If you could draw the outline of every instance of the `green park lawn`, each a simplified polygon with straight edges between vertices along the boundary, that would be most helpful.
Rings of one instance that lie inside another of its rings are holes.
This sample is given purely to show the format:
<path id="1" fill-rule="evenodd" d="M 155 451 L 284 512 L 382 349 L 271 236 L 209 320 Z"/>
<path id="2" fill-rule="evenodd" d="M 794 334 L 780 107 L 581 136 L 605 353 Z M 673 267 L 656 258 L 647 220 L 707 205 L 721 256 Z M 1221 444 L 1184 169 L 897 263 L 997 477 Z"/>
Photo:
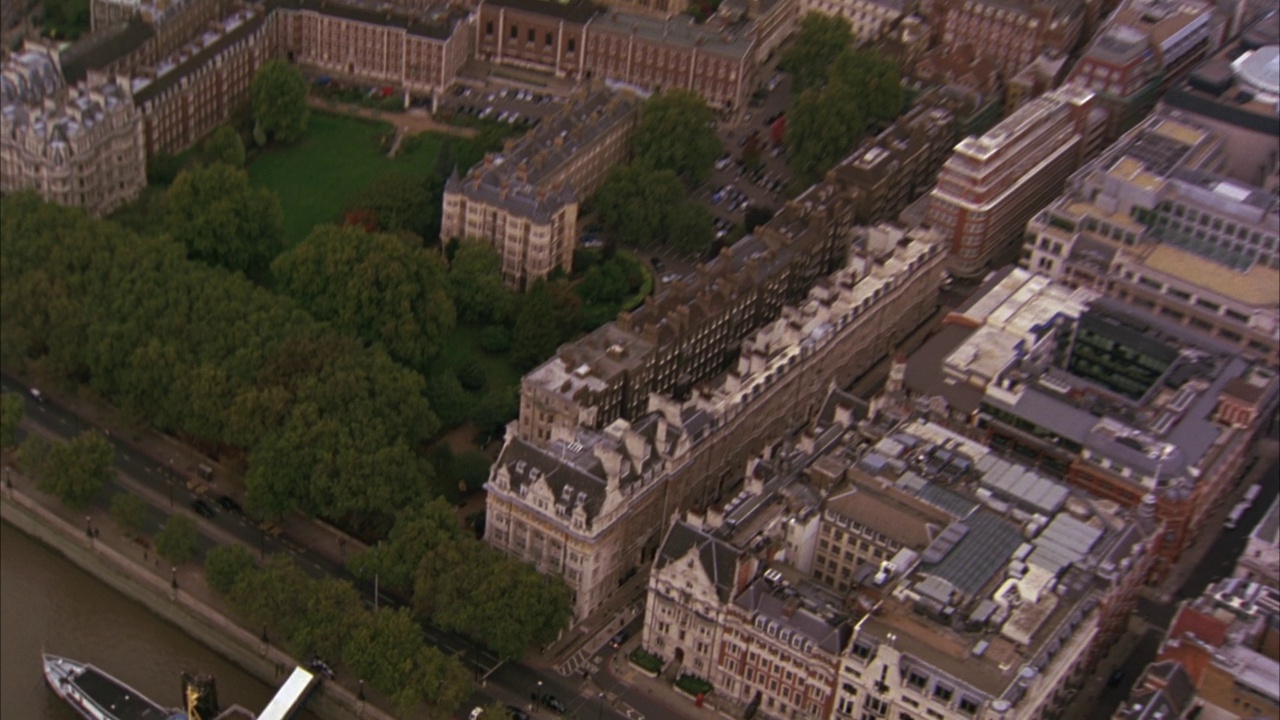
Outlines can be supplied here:
<path id="1" fill-rule="evenodd" d="M 426 132 L 405 140 L 396 158 L 388 158 L 385 153 L 395 132 L 391 124 L 312 111 L 306 137 L 296 145 L 266 150 L 249 165 L 249 173 L 253 184 L 273 189 L 280 197 L 285 223 L 285 247 L 291 247 L 299 242 L 318 224 L 338 221 L 351 198 L 381 174 L 393 169 L 424 175 L 434 171 L 436 157 L 444 137 Z M 455 139 L 460 146 L 468 141 Z"/>

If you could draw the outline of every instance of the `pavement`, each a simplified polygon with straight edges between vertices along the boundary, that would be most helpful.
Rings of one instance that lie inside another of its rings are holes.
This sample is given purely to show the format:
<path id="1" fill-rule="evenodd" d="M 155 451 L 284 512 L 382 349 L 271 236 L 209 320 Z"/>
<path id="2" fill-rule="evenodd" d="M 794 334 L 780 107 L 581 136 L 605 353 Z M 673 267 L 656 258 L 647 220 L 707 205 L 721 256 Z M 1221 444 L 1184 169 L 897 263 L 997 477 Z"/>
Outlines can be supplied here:
<path id="1" fill-rule="evenodd" d="M 597 700 L 617 715 L 634 720 L 697 720 L 719 715 L 710 704 L 698 709 L 692 700 L 676 692 L 669 682 L 652 678 L 628 663 L 625 656 L 639 644 L 646 576 L 637 574 L 593 615 L 565 631 L 557 641 L 523 659 L 530 668 L 559 675 L 581 696 L 577 706 L 588 717 Z M 158 464 L 171 467 L 177 483 L 195 494 L 211 498 L 225 494 L 244 504 L 245 486 L 233 470 L 172 436 L 131 422 L 125 415 L 111 406 L 41 385 L 41 391 L 49 401 L 69 409 L 89 424 L 108 429 L 114 438 Z M 135 572 L 164 584 L 172 580 L 169 565 L 157 558 L 151 548 L 121 534 L 105 507 L 95 507 L 86 512 L 71 511 L 52 497 L 36 490 L 36 482 L 16 469 L 9 473 L 13 493 L 37 504 L 75 528 L 87 524 L 96 530 L 93 544 L 133 564 Z M 280 539 L 287 544 L 302 546 L 340 565 L 348 554 L 366 548 L 359 540 L 327 524 L 295 514 L 278 523 Z M 259 631 L 238 625 L 229 605 L 207 584 L 198 562 L 176 568 L 180 599 L 208 608 L 229 633 L 254 633 Z M 389 718 L 374 706 L 392 707 L 368 687 L 364 689 L 369 701 L 364 717 Z M 622 650 L 614 652 L 607 641 L 624 626 L 632 634 Z M 265 648 L 270 657 L 290 668 L 298 662 L 272 646 Z M 213 483 L 202 480 L 196 472 L 199 465 L 213 467 Z M 151 501 L 158 506 L 164 506 L 163 491 L 150 490 Z M 338 666 L 338 681 L 350 680 L 351 674 Z M 355 696 L 354 682 L 348 682 L 347 695 Z M 199 523 L 202 532 L 209 532 L 211 523 Z M 462 510 L 458 522 L 466 521 Z M 32 429 L 29 419 L 23 426 Z"/>

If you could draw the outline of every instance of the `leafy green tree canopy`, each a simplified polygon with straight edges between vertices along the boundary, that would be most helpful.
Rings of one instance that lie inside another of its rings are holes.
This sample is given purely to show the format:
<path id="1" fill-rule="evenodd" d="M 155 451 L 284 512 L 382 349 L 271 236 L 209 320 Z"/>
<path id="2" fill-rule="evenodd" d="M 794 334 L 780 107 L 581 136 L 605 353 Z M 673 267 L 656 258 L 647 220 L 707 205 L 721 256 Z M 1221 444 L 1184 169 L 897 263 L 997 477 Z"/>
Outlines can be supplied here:
<path id="1" fill-rule="evenodd" d="M 262 145 L 268 140 L 286 144 L 300 140 L 306 132 L 309 113 L 306 102 L 308 88 L 305 80 L 297 68 L 279 59 L 269 61 L 261 66 L 251 85 L 252 112 L 255 123 L 255 138 Z"/>
<path id="2" fill-rule="evenodd" d="M 379 229 L 392 233 L 405 232 L 413 233 L 422 239 L 433 240 L 439 236 L 440 213 L 443 184 L 440 175 L 418 175 L 401 171 L 393 171 L 381 175 L 352 199 L 349 205 L 354 209 L 370 210 L 376 216 Z"/>
<path id="3" fill-rule="evenodd" d="M 715 160 L 723 148 L 714 131 L 714 113 L 700 96 L 688 90 L 668 90 L 650 98 L 643 107 L 640 119 L 632 138 L 635 164 L 658 170 L 670 170 L 692 187 L 706 180 L 711 174 Z"/>
<path id="4" fill-rule="evenodd" d="M 89 431 L 69 441 L 44 444 L 44 450 L 32 453 L 36 471 L 40 474 L 39 488 L 56 496 L 70 508 L 79 510 L 89 506 L 113 472 L 114 450 L 104 436 L 95 431 Z"/>
<path id="5" fill-rule="evenodd" d="M 124 492 L 113 495 L 110 507 L 110 515 L 115 523 L 126 536 L 139 536 L 145 525 L 147 508 L 147 503 L 139 496 L 131 493 Z"/>
<path id="6" fill-rule="evenodd" d="M 371 343 L 382 342 L 393 356 L 414 367 L 424 368 L 455 324 L 454 304 L 449 295 L 445 269 L 439 254 L 390 234 L 369 234 L 357 228 L 326 225 L 317 227 L 301 244 L 278 257 L 271 266 L 279 289 L 302 304 L 316 316 Z"/>
<path id="7" fill-rule="evenodd" d="M 853 44 L 853 36 L 850 22 L 842 16 L 810 11 L 803 17 L 789 47 L 781 55 L 779 66 L 791 74 L 793 96 L 797 96 L 805 90 L 822 85 L 826 81 L 829 67 L 839 54 Z"/>
<path id="8" fill-rule="evenodd" d="M 0 448 L 8 449 L 15 446 L 17 430 L 23 417 L 24 407 L 22 397 L 15 393 L 4 392 L 0 394 Z"/>
<path id="9" fill-rule="evenodd" d="M 268 189 L 251 187 L 247 172 L 222 163 L 191 168 L 181 172 L 167 192 L 167 211 L 164 227 L 171 236 L 186 246 L 191 256 L 233 270 L 243 271 L 255 264 L 269 262 L 280 251 L 283 232 L 283 215 L 278 197 Z"/>
<path id="10" fill-rule="evenodd" d="M 705 252 L 713 239 L 712 219 L 705 206 L 692 201 L 672 170 L 657 170 L 641 165 L 615 167 L 608 175 L 594 197 L 593 203 L 613 239 L 621 244 L 643 247 L 666 245 L 685 252 Z"/>
<path id="11" fill-rule="evenodd" d="M 242 139 L 237 131 L 229 125 L 222 125 L 215 129 L 202 143 L 200 149 L 200 157 L 202 162 L 209 165 L 216 163 L 224 163 L 235 168 L 243 168 L 246 160 L 246 150 Z"/>
<path id="12" fill-rule="evenodd" d="M 454 304 L 459 318 L 468 322 L 481 322 L 502 323 L 509 317 L 515 300 L 513 294 L 505 287 L 501 274 L 501 259 L 497 251 L 486 241 L 470 238 L 461 241 L 450 265 L 448 280 Z"/>
<path id="13" fill-rule="evenodd" d="M 181 565 L 194 558 L 198 549 L 197 544 L 197 531 L 195 523 L 191 518 L 183 514 L 176 514 L 171 516 L 155 538 L 155 547 L 158 554 L 174 565 Z"/>
<path id="14" fill-rule="evenodd" d="M 205 559 L 205 568 L 207 581 L 212 588 L 221 594 L 226 595 L 230 593 L 242 576 L 256 568 L 252 554 L 245 546 L 238 544 L 218 545 L 208 552 Z"/>

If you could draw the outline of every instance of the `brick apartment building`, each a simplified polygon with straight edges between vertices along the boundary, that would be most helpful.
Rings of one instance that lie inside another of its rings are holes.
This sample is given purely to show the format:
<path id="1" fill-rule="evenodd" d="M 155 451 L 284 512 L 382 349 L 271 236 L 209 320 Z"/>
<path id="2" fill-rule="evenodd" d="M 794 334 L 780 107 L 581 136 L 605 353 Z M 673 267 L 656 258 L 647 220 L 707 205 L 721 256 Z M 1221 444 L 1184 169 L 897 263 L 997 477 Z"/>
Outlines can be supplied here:
<path id="1" fill-rule="evenodd" d="M 305 66 L 340 77 L 357 79 L 361 82 L 391 86 L 408 94 L 427 96 L 444 92 L 454 81 L 460 68 L 473 56 L 473 15 L 463 10 L 441 4 L 409 9 L 338 3 L 325 0 L 270 0 L 277 53 Z"/>
<path id="2" fill-rule="evenodd" d="M 1063 56 L 1069 55 L 1081 40 L 1087 18 L 1091 13 L 1090 7 L 1101 3 L 1076 0 L 936 0 L 926 5 L 925 16 L 937 34 L 938 45 L 950 49 L 968 46 L 976 53 L 993 61 L 1006 78 L 1013 76 L 1047 49 Z"/>
<path id="3" fill-rule="evenodd" d="M 666 661 L 671 674 L 692 674 L 713 684 L 718 708 L 731 714 L 861 720 L 867 717 L 1032 718 L 1052 714 L 1085 682 L 1098 656 L 1121 632 L 1136 601 L 1154 526 L 1121 509 L 997 457 L 990 449 L 922 421 L 890 426 L 879 439 L 863 435 L 855 400 L 833 391 L 802 435 L 780 441 L 754 462 L 745 487 L 725 503 L 689 512 L 669 528 L 650 573 L 642 647 Z"/>
<path id="4" fill-rule="evenodd" d="M 600 11 L 587 0 L 570 0 L 564 3 L 546 2 L 539 0 L 481 0 L 477 10 L 475 54 L 486 61 L 552 73 L 557 77 L 578 78 L 582 73 L 585 50 L 585 35 L 588 22 Z"/>
<path id="5" fill-rule="evenodd" d="M 1096 107 L 1092 92 L 1066 85 L 1028 103 L 981 136 L 962 139 L 944 165 L 932 194 L 927 216 L 932 225 L 943 233 L 951 248 L 950 271 L 959 276 L 978 276 L 1007 257 L 1013 260 L 1027 220 L 1059 193 L 1068 175 L 1100 149 L 1106 115 Z"/>
<path id="6" fill-rule="evenodd" d="M 261 65 L 274 56 L 274 46 L 270 20 L 260 8 L 245 8 L 219 20 L 189 45 L 151 67 L 143 68 L 133 79 L 134 98 L 144 118 L 148 156 L 159 154 L 177 154 L 192 146 L 228 119 L 235 110 L 248 102 L 251 83 Z"/>
<path id="7" fill-rule="evenodd" d="M 589 79 L 647 94 L 673 88 L 692 90 L 717 109 L 741 108 L 759 80 L 756 69 L 794 29 L 795 16 L 793 0 L 756 0 L 746 5 L 750 17 L 744 22 L 735 19 L 727 9 L 701 24 L 686 15 L 674 13 L 657 16 L 612 7 L 603 11 L 585 0 L 549 4 L 534 0 L 488 0 L 479 6 L 476 33 L 476 54 L 488 61 L 550 73 L 558 77 Z"/>
<path id="8" fill-rule="evenodd" d="M 1195 66 L 1220 42 L 1222 29 L 1210 2 L 1172 2 L 1168 0 L 1130 0 L 1108 18 L 1107 24 L 1090 43 L 1068 77 L 1068 81 L 1088 88 L 1109 111 L 1108 142 L 1113 140 L 1151 111 L 1160 95 Z"/>
<path id="9" fill-rule="evenodd" d="M 570 272 L 577 239 L 578 201 L 596 191 L 611 167 L 627 162 L 631 135 L 637 120 L 638 103 L 631 96 L 603 91 L 582 99 L 571 99 L 561 111 L 518 140 L 512 140 L 502 155 L 490 154 L 463 178 L 449 177 L 444 189 L 441 240 L 468 237 L 490 241 L 502 257 L 501 269 L 505 284 L 518 290 L 559 268 Z"/>
<path id="10" fill-rule="evenodd" d="M 104 215 L 135 199 L 147 182 L 142 123 L 125 78 L 111 80 L 94 72 L 70 88 L 64 85 L 55 51 L 39 46 L 30 46 L 8 58 L 0 68 L 0 192 L 9 193 L 32 189 L 50 202 L 81 207 L 93 215 Z"/>

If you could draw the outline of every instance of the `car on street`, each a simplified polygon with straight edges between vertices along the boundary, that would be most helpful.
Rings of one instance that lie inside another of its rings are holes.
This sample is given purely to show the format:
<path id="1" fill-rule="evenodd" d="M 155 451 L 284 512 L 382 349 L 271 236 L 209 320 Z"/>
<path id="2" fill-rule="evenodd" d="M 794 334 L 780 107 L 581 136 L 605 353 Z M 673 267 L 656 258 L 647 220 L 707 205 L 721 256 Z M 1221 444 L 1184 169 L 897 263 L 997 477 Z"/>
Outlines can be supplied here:
<path id="1" fill-rule="evenodd" d="M 655 256 L 650 258 L 650 263 L 654 270 L 660 273 L 664 272 L 665 265 L 661 259 Z"/>
<path id="2" fill-rule="evenodd" d="M 484 709 L 481 707 L 476 707 L 471 710 L 469 716 L 469 720 L 479 720 L 484 714 Z"/>
<path id="3" fill-rule="evenodd" d="M 35 387 L 30 387 L 30 393 L 32 397 L 36 402 L 43 403 L 44 401 L 44 395 L 39 389 Z"/>
<path id="4" fill-rule="evenodd" d="M 1110 675 L 1106 683 L 1108 687 L 1117 687 L 1123 682 L 1125 675 L 1125 671 L 1122 669 L 1117 669 Z"/>
<path id="5" fill-rule="evenodd" d="M 530 715 L 525 710 L 513 705 L 508 705 L 506 708 L 510 716 L 511 720 L 530 720 Z"/>
<path id="6" fill-rule="evenodd" d="M 542 704 L 548 708 L 560 714 L 566 713 L 567 707 L 553 695 L 545 694 L 541 698 Z"/>
<path id="7" fill-rule="evenodd" d="M 221 495 L 216 500 L 217 504 L 226 511 L 236 514 L 242 514 L 242 508 L 236 500 L 226 495 Z"/>
<path id="8" fill-rule="evenodd" d="M 615 649 L 619 649 L 626 641 L 629 637 L 629 632 L 624 629 L 615 634 L 610 640 L 610 645 Z"/>
<path id="9" fill-rule="evenodd" d="M 196 499 L 191 504 L 192 509 L 198 514 L 207 519 L 215 518 L 216 512 L 212 506 L 202 499 Z"/>

